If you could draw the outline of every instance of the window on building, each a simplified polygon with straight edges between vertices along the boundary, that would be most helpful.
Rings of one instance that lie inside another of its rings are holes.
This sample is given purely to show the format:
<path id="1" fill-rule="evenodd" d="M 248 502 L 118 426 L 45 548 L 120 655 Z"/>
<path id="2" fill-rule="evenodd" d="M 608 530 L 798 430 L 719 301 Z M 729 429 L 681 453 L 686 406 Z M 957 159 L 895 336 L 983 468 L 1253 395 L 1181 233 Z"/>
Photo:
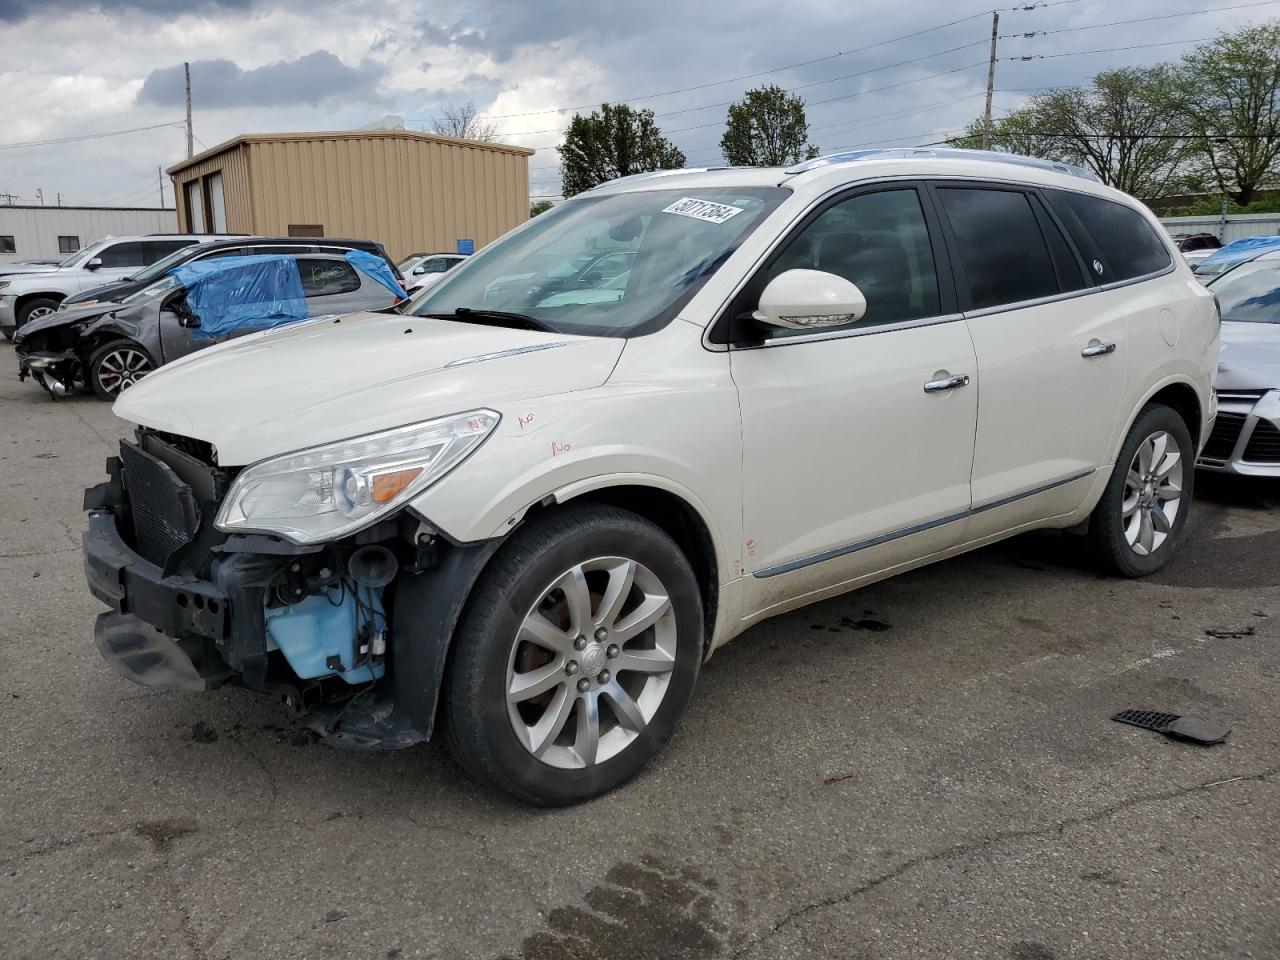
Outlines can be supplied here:
<path id="1" fill-rule="evenodd" d="M 1006 305 L 1060 293 L 1052 259 L 1028 197 L 1020 191 L 987 189 L 941 188 L 938 194 L 952 228 L 969 290 L 971 306 L 977 309 Z"/>
<path id="2" fill-rule="evenodd" d="M 78 236 L 67 236 L 59 235 L 58 240 L 59 252 L 62 254 L 69 254 L 77 252 L 80 247 L 80 241 Z"/>
<path id="3" fill-rule="evenodd" d="M 10 254 L 16 252 L 15 238 L 10 235 L 0 235 L 0 254 Z"/>

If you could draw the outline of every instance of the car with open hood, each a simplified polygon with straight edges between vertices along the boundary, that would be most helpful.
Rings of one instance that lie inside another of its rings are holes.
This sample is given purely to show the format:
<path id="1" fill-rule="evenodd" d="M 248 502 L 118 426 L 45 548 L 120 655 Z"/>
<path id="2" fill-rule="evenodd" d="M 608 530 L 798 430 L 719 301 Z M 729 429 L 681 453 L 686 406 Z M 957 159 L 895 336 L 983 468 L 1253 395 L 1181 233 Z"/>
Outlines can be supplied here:
<path id="1" fill-rule="evenodd" d="M 1085 537 L 1103 570 L 1131 577 L 1158 571 L 1178 548 L 1192 504 L 1195 455 L 1213 420 L 1219 325 L 1213 301 L 1145 206 L 1067 165 L 985 152 L 914 149 L 856 152 L 778 168 L 661 171 L 617 180 L 579 194 L 485 247 L 405 307 L 259 332 L 179 359 L 120 395 L 113 410 L 137 429 L 86 496 L 85 562 L 91 591 L 108 606 L 93 630 L 100 652 L 125 676 L 146 685 L 199 691 L 231 683 L 284 698 L 326 742 L 365 750 L 423 743 L 437 727 L 473 775 L 533 804 L 566 804 L 601 794 L 636 774 L 673 733 L 709 654 L 760 620 L 1032 528 L 1065 528 Z"/>
<path id="2" fill-rule="evenodd" d="M 1218 413 L 1208 441 L 1197 464 L 1201 469 L 1242 475 L 1280 477 L 1280 249 L 1256 257 L 1217 277 L 1208 287 L 1218 298 L 1222 314 L 1221 350 L 1216 382 Z"/>
<path id="3" fill-rule="evenodd" d="M 164 276 L 118 303 L 105 301 L 59 310 L 29 322 L 18 331 L 15 342 L 20 378 L 31 376 L 55 398 L 64 396 L 78 385 L 87 386 L 104 399 L 111 399 L 161 367 L 193 352 L 231 338 L 320 315 L 383 309 L 400 302 L 405 296 L 385 259 L 357 249 L 341 254 L 268 254 L 225 256 L 187 262 L 167 270 Z"/>

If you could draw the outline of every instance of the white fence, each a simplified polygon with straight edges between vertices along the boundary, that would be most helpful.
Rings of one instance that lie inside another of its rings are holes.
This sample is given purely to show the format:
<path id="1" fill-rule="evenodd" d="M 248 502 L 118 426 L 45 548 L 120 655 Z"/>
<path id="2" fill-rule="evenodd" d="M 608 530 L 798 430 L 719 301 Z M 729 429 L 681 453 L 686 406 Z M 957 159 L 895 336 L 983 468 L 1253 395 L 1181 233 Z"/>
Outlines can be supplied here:
<path id="1" fill-rule="evenodd" d="M 1280 213 L 1260 214 L 1229 214 L 1225 218 L 1220 215 L 1161 218 L 1161 222 L 1170 234 L 1210 233 L 1218 237 L 1224 244 L 1247 237 L 1280 235 Z"/>

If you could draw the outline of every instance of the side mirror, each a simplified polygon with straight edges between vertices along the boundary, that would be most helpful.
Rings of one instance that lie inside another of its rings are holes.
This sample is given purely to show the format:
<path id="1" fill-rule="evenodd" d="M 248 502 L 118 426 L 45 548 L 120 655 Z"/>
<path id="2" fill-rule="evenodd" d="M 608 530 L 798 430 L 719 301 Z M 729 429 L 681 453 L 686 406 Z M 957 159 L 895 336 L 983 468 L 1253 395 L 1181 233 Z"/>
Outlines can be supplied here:
<path id="1" fill-rule="evenodd" d="M 420 265 L 411 272 L 415 275 L 423 275 L 426 271 L 425 266 Z"/>
<path id="2" fill-rule="evenodd" d="M 754 320 L 781 328 L 809 330 L 848 324 L 860 320 L 866 313 L 867 305 L 865 297 L 855 284 L 834 274 L 809 269 L 792 269 L 779 275 L 769 282 L 761 294 L 758 308 L 753 314 Z"/>
<path id="3" fill-rule="evenodd" d="M 85 263 L 85 269 L 91 271 L 95 271 L 101 268 L 103 265 L 102 261 L 100 257 L 94 257 Z"/>
<path id="4" fill-rule="evenodd" d="M 187 303 L 185 290 L 179 290 L 166 301 L 162 308 L 171 312 L 177 317 L 179 325 L 185 328 L 197 328 L 201 326 L 201 319 L 190 308 Z"/>

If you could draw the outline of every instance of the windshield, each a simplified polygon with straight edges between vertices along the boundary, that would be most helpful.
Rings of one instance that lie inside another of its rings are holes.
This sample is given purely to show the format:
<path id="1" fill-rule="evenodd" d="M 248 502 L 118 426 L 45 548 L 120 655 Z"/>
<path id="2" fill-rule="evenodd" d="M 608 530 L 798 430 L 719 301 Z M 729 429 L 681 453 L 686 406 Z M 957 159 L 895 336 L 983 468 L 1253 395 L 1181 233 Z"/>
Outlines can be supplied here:
<path id="1" fill-rule="evenodd" d="M 691 188 L 684 190 L 657 190 L 578 198 L 549 211 L 470 258 L 413 305 L 413 315 L 452 317 L 457 309 L 525 315 L 547 330 L 584 335 L 627 337 L 652 332 L 667 324 L 754 228 L 789 194 L 785 189 L 773 187 Z"/>
<path id="2" fill-rule="evenodd" d="M 1255 260 L 1238 266 L 1209 287 L 1219 300 L 1223 321 L 1280 323 L 1280 260 Z"/>
<path id="3" fill-rule="evenodd" d="M 150 300 L 163 295 L 179 285 L 178 280 L 171 275 L 159 280 L 123 299 L 121 304 L 135 304 Z"/>
<path id="4" fill-rule="evenodd" d="M 177 250 L 127 278 L 130 281 L 149 283 L 164 275 L 170 268 L 186 260 L 190 256 L 191 250 L 189 246 Z"/>
<path id="5" fill-rule="evenodd" d="M 94 242 L 87 247 L 83 247 L 58 263 L 57 267 L 69 267 L 74 265 L 82 260 L 86 261 L 94 256 L 107 244 L 108 240 L 105 239 Z"/>

